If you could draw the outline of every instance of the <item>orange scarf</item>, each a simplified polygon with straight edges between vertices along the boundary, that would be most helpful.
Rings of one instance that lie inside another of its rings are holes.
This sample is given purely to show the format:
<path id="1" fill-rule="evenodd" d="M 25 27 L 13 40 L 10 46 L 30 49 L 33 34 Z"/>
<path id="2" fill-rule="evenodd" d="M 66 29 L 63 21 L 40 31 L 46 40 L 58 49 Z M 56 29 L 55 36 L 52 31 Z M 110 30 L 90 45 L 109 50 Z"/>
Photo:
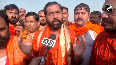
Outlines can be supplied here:
<path id="1" fill-rule="evenodd" d="M 11 37 L 7 45 L 7 63 L 5 64 L 12 65 L 26 65 L 25 63 L 26 61 L 25 62 L 26 56 L 24 53 L 22 53 L 18 46 L 18 44 L 16 40 L 16 37 Z"/>
<path id="2" fill-rule="evenodd" d="M 93 49 L 92 47 L 92 52 L 91 56 L 90 65 L 115 65 L 116 63 L 116 40 L 115 39 L 116 35 L 107 33 L 108 32 L 103 32 L 99 34 L 94 42 Z"/>
<path id="3" fill-rule="evenodd" d="M 76 36 L 77 35 L 81 36 L 82 35 L 90 30 L 94 31 L 98 34 L 103 31 L 103 27 L 99 26 L 101 25 L 93 24 L 89 21 L 88 21 L 86 26 L 80 27 L 81 28 L 76 28 L 76 24 L 75 23 L 71 26 L 68 28 L 76 32 Z"/>
<path id="4" fill-rule="evenodd" d="M 54 48 L 53 48 L 49 51 L 48 52 L 46 56 L 47 57 L 46 64 L 47 65 L 49 65 L 51 63 L 56 65 L 59 64 L 57 65 L 62 65 L 62 58 L 61 53 L 61 49 L 58 43 L 60 43 L 58 41 L 60 40 L 57 39 L 56 43 L 54 47 Z M 46 47 L 41 44 L 41 42 L 43 39 L 44 38 L 49 38 L 50 33 L 51 35 L 51 30 L 50 32 L 49 28 L 48 26 L 42 34 L 42 36 L 39 43 L 39 49 L 37 54 L 39 55 L 37 56 L 41 56 L 39 57 L 43 56 L 43 55 L 45 51 Z M 36 53 L 37 49 L 37 39 L 40 32 L 41 31 L 37 32 L 38 33 L 34 36 L 33 43 L 33 48 Z M 56 51 L 55 53 L 55 50 L 56 49 L 59 49 L 57 50 Z M 55 55 L 55 57 L 53 56 L 51 55 Z M 50 60 L 51 59 L 53 60 Z M 57 59 L 59 60 L 56 60 Z M 57 61 L 58 61 L 58 62 L 57 63 Z"/>
<path id="5" fill-rule="evenodd" d="M 61 51 L 62 53 L 61 49 L 59 36 L 56 40 L 56 44 L 55 44 L 54 48 L 53 48 L 49 51 L 48 52 L 47 56 L 46 54 L 47 60 L 46 61 L 46 65 L 50 65 L 50 63 L 57 65 L 62 65 L 62 56 Z M 36 54 L 40 56 L 40 57 L 43 56 L 45 49 L 45 48 L 41 43 L 41 42 L 43 39 L 44 38 L 49 38 L 50 33 L 51 35 L 51 30 L 50 32 L 49 27 L 47 27 L 42 34 L 41 39 L 40 37 L 39 47 L 39 51 L 37 53 L 37 48 L 38 50 L 37 46 L 38 46 L 37 44 L 38 40 L 37 42 L 38 38 L 38 37 L 40 33 L 40 31 L 36 32 L 36 35 L 34 36 L 33 43 L 33 48 L 34 54 Z M 64 59 L 63 65 L 67 65 L 67 48 L 65 48 L 65 55 L 63 61 Z M 66 39 L 66 37 L 64 38 Z M 64 41 L 66 42 L 66 40 Z M 66 43 L 64 44 L 66 45 Z M 60 32 L 60 31 L 59 30 L 59 32 Z M 71 38 L 72 38 L 72 37 L 71 36 Z M 74 38 L 74 37 L 73 36 L 73 38 Z M 71 50 L 72 50 L 72 49 L 71 48 Z M 52 57 L 52 55 L 53 55 L 53 56 Z M 51 59 L 53 60 L 50 60 Z"/>
<path id="6" fill-rule="evenodd" d="M 9 31 L 11 35 L 15 35 L 15 28 L 13 26 L 9 25 Z"/>

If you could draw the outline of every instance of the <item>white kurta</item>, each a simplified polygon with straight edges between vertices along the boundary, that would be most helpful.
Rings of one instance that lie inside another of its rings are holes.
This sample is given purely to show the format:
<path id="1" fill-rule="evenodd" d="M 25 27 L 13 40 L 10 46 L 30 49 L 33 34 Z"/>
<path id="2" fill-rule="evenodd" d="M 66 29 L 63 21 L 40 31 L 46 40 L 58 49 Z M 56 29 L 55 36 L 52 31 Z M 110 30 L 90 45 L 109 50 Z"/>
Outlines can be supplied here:
<path id="1" fill-rule="evenodd" d="M 6 64 L 6 60 L 7 56 L 6 56 L 2 58 L 0 58 L 0 65 L 5 65 Z"/>
<path id="2" fill-rule="evenodd" d="M 93 31 L 89 30 L 87 36 L 85 37 L 86 41 L 86 48 L 84 53 L 83 54 L 84 59 L 82 65 L 89 65 L 90 58 L 91 54 L 92 46 L 95 39 L 93 33 Z M 80 43 L 80 38 L 79 41 Z"/>

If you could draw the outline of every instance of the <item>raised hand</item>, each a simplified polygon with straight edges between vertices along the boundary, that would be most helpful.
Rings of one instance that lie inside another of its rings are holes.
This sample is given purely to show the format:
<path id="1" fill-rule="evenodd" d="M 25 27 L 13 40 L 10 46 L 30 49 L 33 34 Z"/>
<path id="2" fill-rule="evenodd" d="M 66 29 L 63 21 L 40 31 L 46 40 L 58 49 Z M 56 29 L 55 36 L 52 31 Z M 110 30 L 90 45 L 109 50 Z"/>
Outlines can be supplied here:
<path id="1" fill-rule="evenodd" d="M 28 55 L 29 54 L 30 56 L 32 46 L 32 42 L 30 42 L 30 37 L 28 35 L 25 40 L 24 38 L 23 40 L 22 35 L 20 35 L 17 39 L 17 40 L 19 47 L 23 53 L 27 54 Z"/>
<path id="2" fill-rule="evenodd" d="M 75 41 L 73 46 L 74 54 L 75 55 L 79 56 L 83 54 L 86 48 L 86 41 L 84 37 L 84 35 L 82 35 L 81 37 L 80 35 L 81 43 L 77 44 L 77 38 L 75 38 Z"/>

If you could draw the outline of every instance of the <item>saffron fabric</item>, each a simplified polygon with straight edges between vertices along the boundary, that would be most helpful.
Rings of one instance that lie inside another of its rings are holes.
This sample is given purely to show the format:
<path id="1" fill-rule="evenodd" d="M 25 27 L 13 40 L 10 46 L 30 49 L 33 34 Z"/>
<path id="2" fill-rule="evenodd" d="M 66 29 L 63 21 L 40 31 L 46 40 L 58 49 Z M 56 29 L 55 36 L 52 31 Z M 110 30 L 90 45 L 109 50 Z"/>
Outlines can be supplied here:
<path id="1" fill-rule="evenodd" d="M 103 32 L 99 34 L 94 42 L 91 55 L 90 64 L 91 65 L 116 65 L 116 35 L 107 33 L 108 32 Z"/>

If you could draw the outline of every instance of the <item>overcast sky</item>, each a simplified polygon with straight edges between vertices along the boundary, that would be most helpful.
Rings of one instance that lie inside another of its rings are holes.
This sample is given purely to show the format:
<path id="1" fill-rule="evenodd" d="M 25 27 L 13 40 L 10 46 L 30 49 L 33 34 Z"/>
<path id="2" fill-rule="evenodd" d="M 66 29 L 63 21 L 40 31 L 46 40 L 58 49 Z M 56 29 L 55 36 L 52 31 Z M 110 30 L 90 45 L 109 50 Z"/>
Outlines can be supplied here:
<path id="1" fill-rule="evenodd" d="M 105 1 L 106 0 L 0 0 L 0 9 L 3 9 L 5 5 L 12 4 L 16 4 L 19 8 L 23 8 L 26 9 L 27 13 L 28 12 L 32 11 L 38 13 L 38 11 L 42 10 L 47 2 L 55 1 L 62 5 L 63 6 L 68 7 L 69 11 L 69 21 L 73 21 L 74 19 L 74 10 L 75 6 L 81 3 L 85 3 L 85 4 L 89 5 L 90 9 L 91 12 L 95 10 L 95 11 L 99 11 L 102 12 L 102 8 L 103 4 Z"/>

